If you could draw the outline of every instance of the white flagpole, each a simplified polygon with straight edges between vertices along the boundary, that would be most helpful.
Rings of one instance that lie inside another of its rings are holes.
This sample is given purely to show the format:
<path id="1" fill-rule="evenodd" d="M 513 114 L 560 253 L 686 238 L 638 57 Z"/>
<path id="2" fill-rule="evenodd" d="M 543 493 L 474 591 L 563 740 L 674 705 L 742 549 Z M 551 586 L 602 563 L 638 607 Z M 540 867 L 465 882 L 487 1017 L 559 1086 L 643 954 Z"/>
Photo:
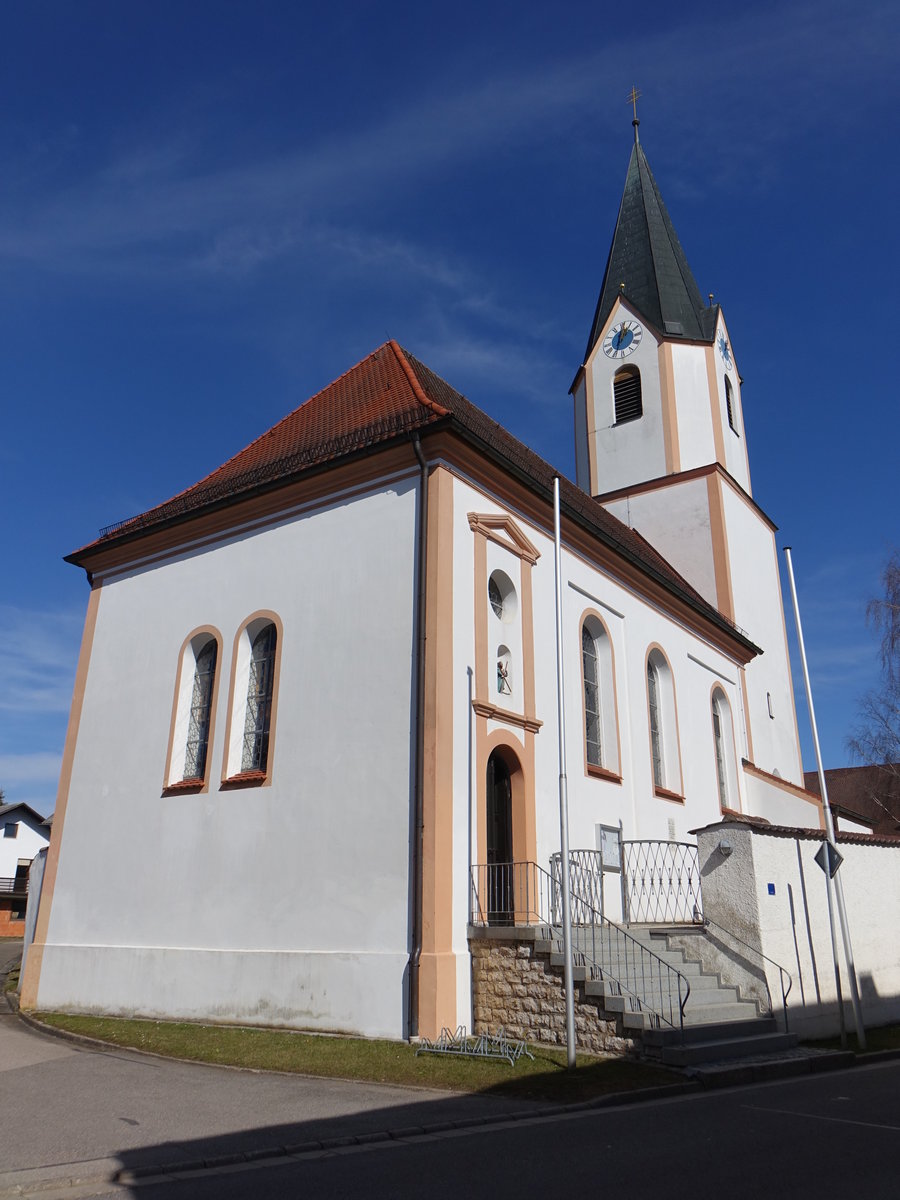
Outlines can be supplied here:
<path id="1" fill-rule="evenodd" d="M 557 679 L 558 687 L 559 775 L 560 840 L 561 844 L 561 879 L 563 922 L 564 975 L 566 1014 L 567 1060 L 569 1069 L 576 1066 L 570 882 L 569 860 L 568 815 L 565 739 L 564 673 L 562 645 L 562 583 L 559 476 L 554 476 L 554 525 L 555 547 Z"/>
<path id="2" fill-rule="evenodd" d="M 817 764 L 817 768 L 828 844 L 836 851 L 833 821 L 828 796 L 815 715 L 791 557 L 791 547 L 784 547 L 786 557 L 807 699 L 812 734 Z M 825 872 L 828 885 L 829 912 L 836 972 L 838 968 L 831 898 L 833 885 L 835 892 L 850 985 L 853 1011 L 859 1050 L 866 1050 L 866 1042 L 861 1013 L 857 979 L 843 894 L 842 881 L 836 873 L 833 879 L 829 867 Z M 838 984 L 838 1000 L 841 1011 L 841 1027 L 843 1033 L 843 1016 L 839 981 Z"/>

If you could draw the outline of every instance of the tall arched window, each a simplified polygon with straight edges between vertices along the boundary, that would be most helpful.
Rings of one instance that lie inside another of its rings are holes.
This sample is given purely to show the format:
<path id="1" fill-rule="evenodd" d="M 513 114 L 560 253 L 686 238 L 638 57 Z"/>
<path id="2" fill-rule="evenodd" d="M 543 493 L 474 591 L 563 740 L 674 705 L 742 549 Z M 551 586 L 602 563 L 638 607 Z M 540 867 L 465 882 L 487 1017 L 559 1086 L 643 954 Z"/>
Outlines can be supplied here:
<path id="1" fill-rule="evenodd" d="M 178 662 L 175 698 L 164 784 L 165 789 L 179 791 L 201 790 L 207 782 L 210 743 L 212 738 L 217 688 L 217 669 L 219 657 L 219 634 L 208 626 L 189 635 L 182 647 Z"/>
<path id="2" fill-rule="evenodd" d="M 597 767 L 618 775 L 619 769 L 618 742 L 612 647 L 608 633 L 602 621 L 597 616 L 589 615 L 583 619 L 581 630 L 582 671 L 584 714 L 585 759 L 588 767 Z"/>
<path id="3" fill-rule="evenodd" d="M 649 720 L 653 779 L 655 787 L 665 787 L 665 775 L 662 748 L 662 721 L 660 709 L 660 694 L 659 671 L 651 658 L 647 661 Z"/>
<path id="4" fill-rule="evenodd" d="M 588 764 L 598 766 L 603 765 L 598 661 L 595 641 L 586 622 L 582 628 L 582 652 L 584 695 L 586 755 Z"/>
<path id="5" fill-rule="evenodd" d="M 211 638 L 196 656 L 187 737 L 184 767 L 184 779 L 201 779 L 205 778 L 213 690 L 217 660 L 217 642 Z"/>
<path id="6" fill-rule="evenodd" d="M 634 365 L 621 368 L 616 374 L 613 383 L 615 418 L 615 423 L 618 424 L 642 417 L 642 395 L 640 371 Z"/>
<path id="7" fill-rule="evenodd" d="M 682 792 L 681 763 L 678 741 L 678 728 L 673 675 L 667 659 L 660 649 L 652 648 L 647 659 L 647 694 L 652 778 L 655 792 L 666 794 L 666 798 L 681 798 Z"/>
<path id="8" fill-rule="evenodd" d="M 241 771 L 265 771 L 267 766 L 269 736 L 274 685 L 274 673 L 276 638 L 276 630 L 274 624 L 267 624 L 252 638 L 241 763 Z"/>
<path id="9" fill-rule="evenodd" d="M 711 705 L 717 785 L 720 805 L 722 809 L 735 810 L 739 807 L 735 762 L 733 729 L 730 706 L 723 690 L 717 686 L 712 693 Z"/>

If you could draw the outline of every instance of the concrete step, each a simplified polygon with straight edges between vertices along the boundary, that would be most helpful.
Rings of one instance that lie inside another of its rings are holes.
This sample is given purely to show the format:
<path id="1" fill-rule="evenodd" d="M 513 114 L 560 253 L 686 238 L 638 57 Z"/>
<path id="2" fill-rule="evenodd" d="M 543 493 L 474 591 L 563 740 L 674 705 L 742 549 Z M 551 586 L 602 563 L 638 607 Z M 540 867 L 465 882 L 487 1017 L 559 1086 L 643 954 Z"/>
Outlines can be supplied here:
<path id="1" fill-rule="evenodd" d="M 662 1028 L 650 1030 L 644 1037 L 643 1042 L 645 1048 L 713 1040 L 750 1037 L 778 1032 L 777 1023 L 774 1017 L 755 1017 L 747 1020 L 733 1022 L 697 1024 L 685 1028 L 683 1035 L 679 1029 Z"/>
<path id="2" fill-rule="evenodd" d="M 730 1004 L 704 1005 L 692 1009 L 689 1002 L 685 1009 L 685 1024 L 702 1025 L 727 1022 L 741 1022 L 752 1018 L 757 1012 L 755 1004 L 744 1002 L 737 1002 Z"/>
<path id="3" fill-rule="evenodd" d="M 684 1067 L 702 1063 L 715 1062 L 755 1056 L 770 1055 L 793 1049 L 797 1043 L 796 1034 L 770 1033 L 739 1038 L 734 1037 L 688 1043 L 681 1045 L 668 1045 L 660 1048 L 659 1059 L 664 1065 Z"/>

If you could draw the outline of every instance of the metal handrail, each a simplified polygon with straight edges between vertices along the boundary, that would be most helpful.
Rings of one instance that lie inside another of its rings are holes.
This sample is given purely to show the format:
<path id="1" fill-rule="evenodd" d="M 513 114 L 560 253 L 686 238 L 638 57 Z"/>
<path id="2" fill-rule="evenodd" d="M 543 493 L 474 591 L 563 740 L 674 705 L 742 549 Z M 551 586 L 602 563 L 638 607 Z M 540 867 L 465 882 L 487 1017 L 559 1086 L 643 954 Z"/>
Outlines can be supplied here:
<path id="1" fill-rule="evenodd" d="M 788 1032 L 788 1007 L 787 998 L 792 989 L 793 981 L 791 974 L 779 963 L 765 954 L 759 949 L 740 937 L 732 931 L 705 915 L 703 915 L 703 926 L 713 926 L 718 930 L 730 937 L 779 970 L 785 1031 Z M 774 1012 L 771 992 L 766 974 L 764 971 L 764 980 L 768 996 L 770 1012 Z M 786 991 L 784 984 L 786 975 L 788 984 Z"/>
<path id="2" fill-rule="evenodd" d="M 19 893 L 24 895 L 27 891 L 28 887 L 28 878 L 27 877 L 0 877 L 0 894 L 14 894 Z"/>
<path id="3" fill-rule="evenodd" d="M 578 925 L 573 928 L 573 964 L 584 969 L 588 977 L 611 985 L 613 992 L 627 1000 L 632 1011 L 647 1013 L 655 1027 L 666 1025 L 684 1031 L 684 1012 L 691 988 L 686 976 L 595 909 L 588 899 L 572 890 L 573 910 L 579 917 Z M 482 864 L 471 867 L 471 897 L 470 920 L 473 925 L 542 925 L 547 927 L 552 941 L 561 949 L 562 935 L 555 915 L 560 910 L 555 894 L 560 882 L 533 861 L 505 864 Z"/>

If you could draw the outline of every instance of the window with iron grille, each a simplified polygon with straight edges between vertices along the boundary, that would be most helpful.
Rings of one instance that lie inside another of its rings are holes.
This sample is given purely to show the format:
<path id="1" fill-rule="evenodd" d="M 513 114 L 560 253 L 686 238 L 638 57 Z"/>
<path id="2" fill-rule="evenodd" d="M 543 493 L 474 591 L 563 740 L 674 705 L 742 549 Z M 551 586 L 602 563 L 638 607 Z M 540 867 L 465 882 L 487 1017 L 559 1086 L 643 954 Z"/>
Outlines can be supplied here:
<path id="1" fill-rule="evenodd" d="M 666 786 L 663 766 L 662 741 L 662 733 L 660 717 L 659 688 L 659 676 L 657 667 L 652 660 L 648 660 L 647 668 L 649 716 L 652 764 L 654 785 L 661 788 Z"/>
<path id="2" fill-rule="evenodd" d="M 736 809 L 738 805 L 729 765 L 733 757 L 733 734 L 730 709 L 726 695 L 717 687 L 712 694 L 712 716 L 717 784 L 720 804 L 723 809 Z"/>
<path id="3" fill-rule="evenodd" d="M 242 771 L 266 771 L 273 694 L 276 638 L 276 630 L 274 624 L 267 624 L 252 641 L 241 767 Z"/>
<path id="4" fill-rule="evenodd" d="M 602 766 L 601 722 L 600 709 L 599 668 L 596 642 L 586 623 L 582 627 L 582 651 L 585 718 L 585 740 L 587 763 L 596 766 Z"/>
<path id="5" fill-rule="evenodd" d="M 211 711 L 211 703 L 217 658 L 217 642 L 211 638 L 196 657 L 184 768 L 184 779 L 204 779 L 205 775 Z"/>
<path id="6" fill-rule="evenodd" d="M 626 367 L 616 373 L 613 385 L 614 395 L 615 423 L 619 424 L 642 417 L 642 394 L 640 372 L 636 367 Z"/>

